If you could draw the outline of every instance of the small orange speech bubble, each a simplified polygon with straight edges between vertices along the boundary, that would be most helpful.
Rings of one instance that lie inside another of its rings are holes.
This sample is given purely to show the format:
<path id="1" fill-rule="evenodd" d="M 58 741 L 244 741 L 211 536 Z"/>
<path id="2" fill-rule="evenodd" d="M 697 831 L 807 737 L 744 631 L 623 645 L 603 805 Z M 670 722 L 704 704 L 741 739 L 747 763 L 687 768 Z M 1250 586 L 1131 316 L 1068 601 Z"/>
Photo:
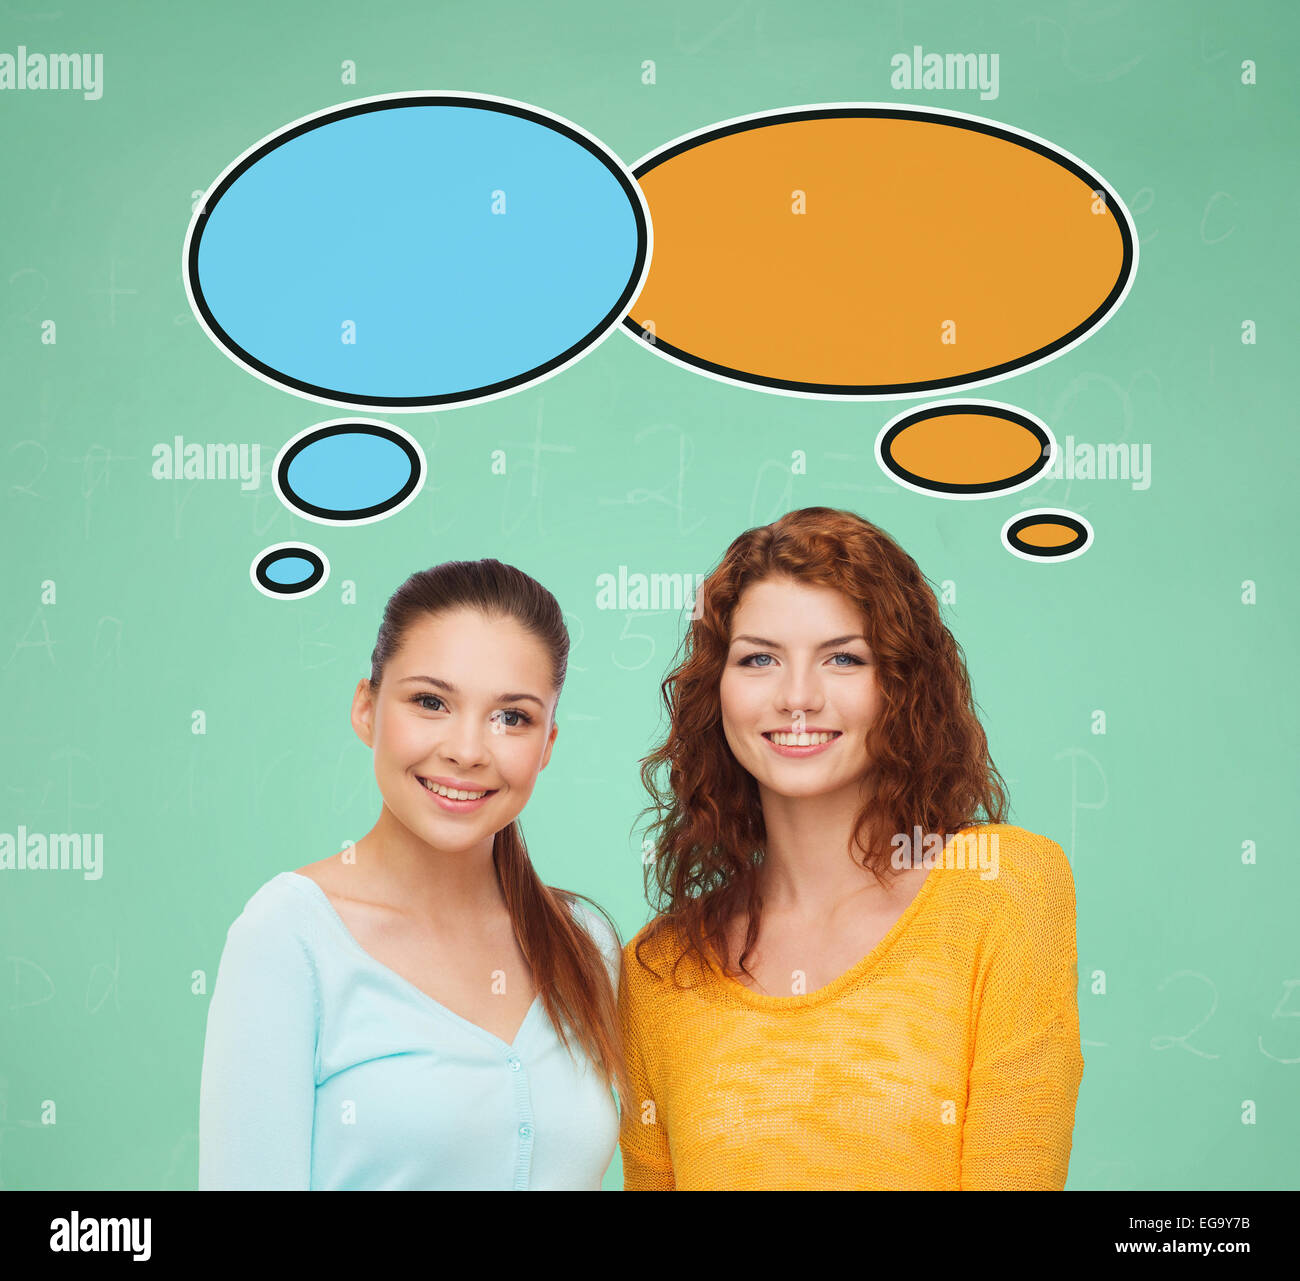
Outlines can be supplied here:
<path id="1" fill-rule="evenodd" d="M 1025 410 L 1000 402 L 968 400 L 936 401 L 904 412 L 887 422 L 876 437 L 876 459 L 883 470 L 905 488 L 950 499 L 980 499 L 1014 492 L 1032 484 L 1048 465 L 1057 446 L 1048 425 Z"/>
<path id="2" fill-rule="evenodd" d="M 1002 527 L 1001 536 L 1004 547 L 1014 555 L 1024 560 L 1057 562 L 1077 558 L 1093 544 L 1093 527 L 1083 516 L 1060 509 L 1041 508 L 1020 513 L 1008 520 Z"/>

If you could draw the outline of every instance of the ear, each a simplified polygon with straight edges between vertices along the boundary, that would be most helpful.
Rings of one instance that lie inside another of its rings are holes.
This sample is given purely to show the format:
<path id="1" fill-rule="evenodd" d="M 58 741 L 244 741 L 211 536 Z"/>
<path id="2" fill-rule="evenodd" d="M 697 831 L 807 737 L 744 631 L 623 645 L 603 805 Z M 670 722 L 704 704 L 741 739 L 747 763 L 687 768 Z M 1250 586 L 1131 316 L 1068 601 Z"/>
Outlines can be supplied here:
<path id="1" fill-rule="evenodd" d="M 351 723 L 359 738 L 372 750 L 374 746 L 374 730 L 375 696 L 371 689 L 369 679 L 361 678 L 354 692 L 351 711 Z"/>
<path id="2" fill-rule="evenodd" d="M 551 729 L 540 765 L 538 770 L 545 769 L 550 759 L 552 750 L 558 731 L 558 724 L 554 724 Z"/>

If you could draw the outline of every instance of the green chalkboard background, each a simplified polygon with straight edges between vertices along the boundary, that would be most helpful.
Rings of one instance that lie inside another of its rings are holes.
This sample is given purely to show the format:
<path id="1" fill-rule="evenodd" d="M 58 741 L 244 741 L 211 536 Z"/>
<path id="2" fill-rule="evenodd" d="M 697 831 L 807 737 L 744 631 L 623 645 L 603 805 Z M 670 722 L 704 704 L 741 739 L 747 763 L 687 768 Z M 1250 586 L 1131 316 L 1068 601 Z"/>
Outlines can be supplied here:
<path id="1" fill-rule="evenodd" d="M 5 14 L 0 50 L 101 51 L 103 95 L 0 91 L 0 543 L 0 831 L 102 832 L 104 875 L 0 871 L 0 1188 L 194 1188 L 197 1180 L 197 1098 L 208 995 L 191 993 L 194 970 L 214 978 L 226 929 L 258 885 L 363 835 L 379 811 L 369 754 L 347 724 L 352 688 L 366 668 L 384 599 L 409 572 L 445 559 L 497 556 L 538 577 L 564 604 L 574 645 L 556 752 L 522 820 L 540 874 L 606 904 L 627 938 L 646 918 L 635 816 L 645 800 L 636 769 L 659 731 L 658 686 L 682 637 L 683 615 L 597 609 L 598 574 L 707 572 L 739 531 L 805 505 L 849 507 L 892 532 L 932 580 L 956 586 L 947 619 L 966 651 L 995 759 L 1012 786 L 1013 820 L 1062 844 L 1077 884 L 1083 1074 L 1069 1188 L 1295 1188 L 1300 1181 L 1300 860 L 1284 842 L 1296 804 L 1296 556 L 1289 529 L 1296 471 L 1294 249 L 1282 224 L 1296 208 L 1297 18 L 1292 3 L 916 3 L 552 4 L 139 3 L 120 7 L 65 0 L 55 10 Z M 423 444 L 431 476 L 419 500 L 392 519 L 345 531 L 308 524 L 281 506 L 269 486 L 153 479 L 151 448 L 182 433 L 188 440 L 260 442 L 266 468 L 288 436 L 338 413 L 258 381 L 221 354 L 192 317 L 181 279 L 181 248 L 194 199 L 238 153 L 289 121 L 352 98 L 410 89 L 466 90 L 528 101 L 581 124 L 629 164 L 667 140 L 732 116 L 809 102 L 898 101 L 981 114 L 1056 142 L 1104 175 L 1134 214 L 1141 244 L 1137 282 L 1117 315 L 1063 358 L 985 390 L 1040 415 L 1061 439 L 1150 445 L 1152 481 L 1058 480 L 987 502 L 943 502 L 896 486 L 872 458 L 879 426 L 913 401 L 829 402 L 767 394 L 705 378 L 657 358 L 620 331 L 559 377 L 489 403 L 397 418 Z M 1068 506 L 1097 529 L 1088 554 L 1055 567 L 1021 562 L 1000 547 L 998 529 L 1021 508 Z M 251 589 L 248 564 L 259 548 L 299 537 L 331 557 L 331 583 L 305 601 L 270 601 Z M 922 50 L 999 54 L 999 92 L 891 89 L 891 57 Z M 512 460 L 505 476 L 491 474 L 493 449 Z"/>

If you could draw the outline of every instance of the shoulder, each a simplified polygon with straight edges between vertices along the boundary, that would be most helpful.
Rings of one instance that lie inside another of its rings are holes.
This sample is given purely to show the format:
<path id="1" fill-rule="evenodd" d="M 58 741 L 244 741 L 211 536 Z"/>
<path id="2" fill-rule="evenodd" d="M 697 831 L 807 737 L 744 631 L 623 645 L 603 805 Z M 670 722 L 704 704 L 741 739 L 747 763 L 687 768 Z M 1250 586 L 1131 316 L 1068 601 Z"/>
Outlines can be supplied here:
<path id="1" fill-rule="evenodd" d="M 640 969 L 639 956 L 655 965 L 665 952 L 664 943 L 665 927 L 661 923 L 663 918 L 656 918 L 642 927 L 623 947 L 623 965 Z"/>
<path id="2" fill-rule="evenodd" d="M 972 853 L 981 869 L 991 873 L 987 879 L 1010 902 L 1018 904 L 1067 894 L 1073 898 L 1074 884 L 1070 863 L 1061 846 L 1046 836 L 1010 824 L 985 824 L 966 829 L 958 840 L 964 840 L 969 866 Z"/>
<path id="3" fill-rule="evenodd" d="M 220 957 L 210 1016 L 240 1022 L 263 1020 L 259 1026 L 283 1023 L 286 1031 L 297 1026 L 288 1010 L 305 1012 L 300 1017 L 321 1017 L 325 949 L 322 914 L 309 895 L 317 891 L 311 883 L 292 873 L 280 873 L 254 892 L 228 930 Z"/>
<path id="4" fill-rule="evenodd" d="M 618 982 L 621 948 L 617 930 L 604 912 L 588 900 L 569 892 L 565 897 L 572 915 L 597 945 L 603 956 L 610 972 L 611 982 L 616 986 Z"/>
<path id="5" fill-rule="evenodd" d="M 671 918 L 661 915 L 653 919 L 640 929 L 623 948 L 623 968 L 626 988 L 631 996 L 655 991 L 670 992 L 683 986 L 689 987 L 708 979 L 706 969 L 687 946 L 682 932 Z"/>
<path id="6" fill-rule="evenodd" d="M 305 877 L 292 872 L 283 872 L 267 881 L 251 895 L 227 932 L 227 948 L 236 945 L 245 950 L 290 951 L 297 949 L 308 950 L 316 935 L 315 927 L 319 918 L 312 896 L 324 893 Z"/>
<path id="7" fill-rule="evenodd" d="M 260 886 L 247 900 L 238 919 L 260 920 L 281 917 L 287 914 L 300 913 L 313 886 L 306 875 L 296 872 L 281 872 Z"/>
<path id="8" fill-rule="evenodd" d="M 659 916 L 647 923 L 628 941 L 623 950 L 625 959 L 636 955 L 638 951 L 647 959 L 658 960 L 668 952 L 670 937 L 673 932 L 668 917 Z"/>
<path id="9" fill-rule="evenodd" d="M 1074 936 L 1076 909 L 1075 885 L 1071 865 L 1061 846 L 1050 838 L 1013 825 L 989 824 L 969 828 L 963 833 L 968 868 L 977 865 L 980 870 L 963 883 L 980 886 L 980 892 L 987 895 L 993 923 L 1025 941 L 1041 935 Z"/>

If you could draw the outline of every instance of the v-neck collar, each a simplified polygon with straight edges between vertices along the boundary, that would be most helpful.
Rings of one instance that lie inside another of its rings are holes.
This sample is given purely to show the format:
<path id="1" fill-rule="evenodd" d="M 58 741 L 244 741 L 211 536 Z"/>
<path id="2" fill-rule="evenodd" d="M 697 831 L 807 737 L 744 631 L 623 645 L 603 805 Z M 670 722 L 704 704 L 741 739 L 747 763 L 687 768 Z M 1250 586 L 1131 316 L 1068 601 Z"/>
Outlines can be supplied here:
<path id="1" fill-rule="evenodd" d="M 308 896 L 318 905 L 337 928 L 352 949 L 416 999 L 459 1026 L 484 1039 L 495 1047 L 517 1052 L 522 1039 L 542 1003 L 541 993 L 535 996 L 512 1040 L 507 1042 L 488 1030 L 450 1009 L 377 958 L 361 945 L 344 922 L 326 893 L 314 879 L 293 871 L 280 874 L 305 884 Z"/>

